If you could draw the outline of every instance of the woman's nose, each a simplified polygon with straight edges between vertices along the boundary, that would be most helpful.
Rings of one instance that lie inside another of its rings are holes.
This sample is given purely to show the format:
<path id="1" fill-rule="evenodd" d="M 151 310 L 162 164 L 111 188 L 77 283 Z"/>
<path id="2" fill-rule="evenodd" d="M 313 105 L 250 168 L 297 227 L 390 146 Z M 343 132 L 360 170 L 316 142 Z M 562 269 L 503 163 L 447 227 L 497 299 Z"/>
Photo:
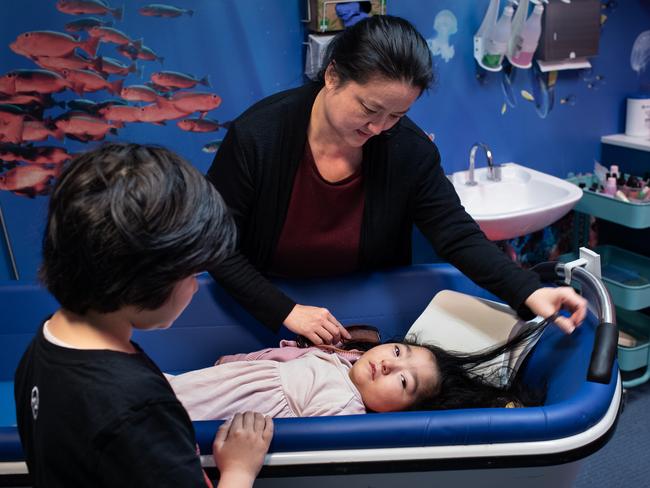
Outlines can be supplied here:
<path id="1" fill-rule="evenodd" d="M 384 131 L 385 124 L 386 126 L 384 118 L 380 119 L 374 120 L 368 123 L 367 127 L 368 131 L 372 133 L 373 135 L 377 135 Z"/>
<path id="2" fill-rule="evenodd" d="M 372 123 L 369 123 L 367 127 L 368 131 L 374 135 L 376 135 L 380 134 L 383 130 L 383 125 L 384 124 L 371 122 Z"/>

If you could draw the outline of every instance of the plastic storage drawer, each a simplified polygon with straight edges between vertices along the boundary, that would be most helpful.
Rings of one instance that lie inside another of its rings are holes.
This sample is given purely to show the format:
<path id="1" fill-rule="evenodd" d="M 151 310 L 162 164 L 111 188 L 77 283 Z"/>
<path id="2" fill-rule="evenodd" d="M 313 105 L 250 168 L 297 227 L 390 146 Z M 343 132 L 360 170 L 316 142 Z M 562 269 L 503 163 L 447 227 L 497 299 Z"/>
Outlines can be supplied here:
<path id="1" fill-rule="evenodd" d="M 583 189 L 583 195 L 574 208 L 574 210 L 613 222 L 625 226 L 638 229 L 650 227 L 650 203 L 637 203 L 627 202 L 599 193 L 594 192 L 587 189 Z M 567 180 L 576 184 L 584 180 L 578 177 Z"/>
<path id="2" fill-rule="evenodd" d="M 595 252 L 600 253 L 602 279 L 611 295 L 613 300 L 616 305 L 628 310 L 637 310 L 647 307 L 650 303 L 650 258 L 610 245 L 596 246 Z M 559 257 L 562 262 L 567 262 L 577 258 L 577 254 L 566 254 Z"/>
<path id="3" fill-rule="evenodd" d="M 630 347 L 618 346 L 618 359 L 619 367 L 622 372 L 624 377 L 623 386 L 628 387 L 636 386 L 646 382 L 650 377 L 650 316 L 644 314 L 639 312 L 630 311 L 617 308 L 617 323 L 620 329 L 633 336 L 637 341 L 636 346 Z M 639 374 L 631 377 L 625 373 L 639 370 Z"/>

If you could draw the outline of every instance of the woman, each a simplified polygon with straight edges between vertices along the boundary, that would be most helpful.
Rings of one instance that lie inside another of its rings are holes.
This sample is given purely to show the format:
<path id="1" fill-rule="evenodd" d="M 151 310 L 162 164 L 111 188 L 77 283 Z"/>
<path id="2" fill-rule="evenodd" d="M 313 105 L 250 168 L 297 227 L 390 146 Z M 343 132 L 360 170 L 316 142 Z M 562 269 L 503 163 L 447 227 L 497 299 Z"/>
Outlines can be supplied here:
<path id="1" fill-rule="evenodd" d="M 335 342 L 348 336 L 337 320 L 327 309 L 294 302 L 266 279 L 265 275 L 296 277 L 316 277 L 411 264 L 411 230 L 415 223 L 440 255 L 480 285 L 504 300 L 526 319 L 533 314 L 549 317 L 563 307 L 573 311 L 570 317 L 559 317 L 555 323 L 569 333 L 585 318 L 586 302 L 569 288 L 543 288 L 536 274 L 522 270 L 485 237 L 471 217 L 466 213 L 442 169 L 437 148 L 405 114 L 433 80 L 431 57 L 425 40 L 406 20 L 389 16 L 376 16 L 363 20 L 339 34 L 330 45 L 321 81 L 268 97 L 251 107 L 233 122 L 207 175 L 230 207 L 239 230 L 239 250 L 210 273 L 255 317 L 277 332 L 282 324 L 317 344 Z"/>

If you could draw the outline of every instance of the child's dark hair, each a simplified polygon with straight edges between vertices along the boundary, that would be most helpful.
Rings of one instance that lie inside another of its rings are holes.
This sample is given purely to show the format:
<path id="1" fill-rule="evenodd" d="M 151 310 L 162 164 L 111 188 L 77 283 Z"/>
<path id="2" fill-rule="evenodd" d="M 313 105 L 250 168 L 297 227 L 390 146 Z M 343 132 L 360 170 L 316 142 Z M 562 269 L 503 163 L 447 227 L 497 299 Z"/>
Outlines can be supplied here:
<path id="1" fill-rule="evenodd" d="M 323 67 L 318 77 L 323 81 L 325 71 L 330 64 L 343 84 L 348 81 L 364 84 L 375 76 L 394 81 L 403 81 L 424 91 L 432 84 L 433 76 L 431 55 L 426 41 L 413 25 L 401 18 L 387 15 L 375 15 L 361 21 L 339 33 L 331 42 L 324 57 Z"/>
<path id="2" fill-rule="evenodd" d="M 503 387 L 495 386 L 499 375 L 512 373 L 503 369 L 494 370 L 494 360 L 503 354 L 519 349 L 540 336 L 551 321 L 550 319 L 536 324 L 529 325 L 505 343 L 479 352 L 467 353 L 446 350 L 436 345 L 417 342 L 417 336 L 389 340 L 383 343 L 401 343 L 425 348 L 431 352 L 441 381 L 433 391 L 429 391 L 412 406 L 410 410 L 439 410 L 450 409 L 504 407 L 509 404 L 513 406 L 535 406 L 543 404 L 546 394 L 546 386 L 536 389 L 524 386 L 518 373 Z M 380 343 L 348 341 L 343 343 L 342 349 L 351 350 L 368 351 Z"/>
<path id="3" fill-rule="evenodd" d="M 129 304 L 144 309 L 157 309 L 167 300 L 178 281 L 220 262 L 230 253 L 234 246 L 235 226 L 220 195 L 198 170 L 172 151 L 156 146 L 121 143 L 109 143 L 82 154 L 73 159 L 63 171 L 52 193 L 43 243 L 43 260 L 39 274 L 41 281 L 64 308 L 80 315 L 92 309 L 106 314 Z"/>
<path id="4" fill-rule="evenodd" d="M 436 345 L 419 343 L 407 337 L 404 342 L 409 344 L 426 348 L 433 354 L 439 374 L 440 382 L 437 388 L 430 397 L 420 399 L 412 409 L 417 410 L 438 410 L 468 408 L 483 408 L 513 406 L 537 406 L 543 404 L 546 394 L 546 386 L 534 389 L 522 384 L 521 377 L 518 373 L 504 387 L 495 386 L 497 377 L 510 372 L 502 370 L 494 370 L 494 360 L 503 354 L 517 349 L 541 334 L 549 322 L 547 320 L 537 324 L 531 325 L 503 344 L 474 353 L 465 353 L 446 350 Z"/>

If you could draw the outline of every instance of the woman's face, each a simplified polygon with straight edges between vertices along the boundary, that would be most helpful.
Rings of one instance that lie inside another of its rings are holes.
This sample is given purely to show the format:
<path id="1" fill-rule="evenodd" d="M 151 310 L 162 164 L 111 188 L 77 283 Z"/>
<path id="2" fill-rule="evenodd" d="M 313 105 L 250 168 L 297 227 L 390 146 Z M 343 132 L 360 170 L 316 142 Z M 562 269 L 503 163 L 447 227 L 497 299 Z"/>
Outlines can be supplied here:
<path id="1" fill-rule="evenodd" d="M 362 85 L 352 81 L 340 83 L 337 75 L 331 66 L 327 70 L 325 76 L 325 85 L 323 93 L 323 109 L 326 122 L 330 127 L 340 138 L 342 143 L 352 147 L 361 147 L 369 138 L 393 127 L 408 110 L 420 94 L 420 89 L 405 82 L 388 80 L 383 78 L 374 78 Z"/>
<path id="2" fill-rule="evenodd" d="M 388 343 L 373 348 L 366 352 L 355 363 L 349 373 L 351 379 L 361 394 L 363 402 L 368 409 L 377 412 L 401 411 L 409 408 L 425 395 L 430 395 L 438 389 L 439 377 L 437 366 L 433 355 L 427 348 L 395 343 Z"/>

